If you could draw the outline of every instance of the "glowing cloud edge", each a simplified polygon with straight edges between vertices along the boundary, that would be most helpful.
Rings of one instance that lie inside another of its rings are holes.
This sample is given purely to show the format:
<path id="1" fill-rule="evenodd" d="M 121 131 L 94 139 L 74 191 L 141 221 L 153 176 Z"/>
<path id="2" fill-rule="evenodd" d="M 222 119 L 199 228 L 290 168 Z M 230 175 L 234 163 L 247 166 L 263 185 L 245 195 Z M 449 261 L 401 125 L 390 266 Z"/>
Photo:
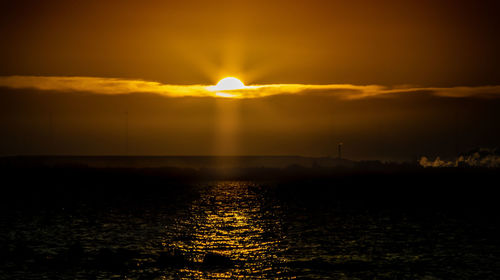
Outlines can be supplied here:
<path id="1" fill-rule="evenodd" d="M 215 86 L 205 85 L 178 85 L 164 84 L 152 81 L 97 77 L 67 76 L 0 76 L 0 87 L 16 89 L 32 89 L 44 91 L 71 92 L 87 92 L 97 94 L 106 94 L 110 95 L 121 94 L 144 93 L 156 94 L 167 97 L 192 97 L 237 98 L 241 99 L 265 97 L 279 95 L 294 95 L 317 94 L 334 95 L 343 99 L 356 99 L 382 97 L 392 97 L 396 95 L 420 92 L 425 92 L 439 97 L 456 98 L 476 97 L 487 98 L 500 98 L 500 85 L 468 87 L 464 86 L 452 87 L 413 87 L 409 86 L 389 87 L 378 85 L 327 84 L 323 85 L 293 84 L 280 84 L 252 85 L 237 89 L 219 89 Z"/>

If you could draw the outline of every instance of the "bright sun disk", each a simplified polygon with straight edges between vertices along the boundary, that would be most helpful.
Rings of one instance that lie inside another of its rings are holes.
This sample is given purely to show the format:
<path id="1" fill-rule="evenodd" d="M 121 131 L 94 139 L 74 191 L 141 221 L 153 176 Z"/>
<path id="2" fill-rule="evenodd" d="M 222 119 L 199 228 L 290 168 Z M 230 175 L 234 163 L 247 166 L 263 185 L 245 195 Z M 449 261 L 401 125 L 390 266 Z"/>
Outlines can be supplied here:
<path id="1" fill-rule="evenodd" d="M 236 90 L 245 88 L 245 85 L 238 79 L 234 77 L 227 77 L 222 79 L 216 84 L 217 85 L 210 88 L 210 89 L 214 91 L 215 91 Z"/>

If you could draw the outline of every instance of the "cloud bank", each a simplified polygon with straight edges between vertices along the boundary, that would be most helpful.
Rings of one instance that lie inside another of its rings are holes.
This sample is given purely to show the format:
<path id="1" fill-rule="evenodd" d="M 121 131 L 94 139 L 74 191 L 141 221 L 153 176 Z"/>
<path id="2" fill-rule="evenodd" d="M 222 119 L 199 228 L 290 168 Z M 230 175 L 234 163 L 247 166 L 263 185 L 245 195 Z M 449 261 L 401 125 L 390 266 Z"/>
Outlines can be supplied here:
<path id="1" fill-rule="evenodd" d="M 96 94 L 106 94 L 110 95 L 119 94 L 144 93 L 156 94 L 168 97 L 222 97 L 245 98 L 255 98 L 286 94 L 293 95 L 321 93 L 322 94 L 333 95 L 343 99 L 356 99 L 382 97 L 392 97 L 397 95 L 424 92 L 440 97 L 453 98 L 478 97 L 483 98 L 500 98 L 500 86 L 452 87 L 413 87 L 409 86 L 391 87 L 376 85 L 329 84 L 323 85 L 293 84 L 248 85 L 244 89 L 220 91 L 214 92 L 209 85 L 178 85 L 164 84 L 152 81 L 122 79 L 118 78 L 84 77 L 75 76 L 71 77 L 59 76 L 2 76 L 0 80 L 0 87 L 19 89 L 33 89 L 47 91 L 74 92 L 88 92 Z"/>

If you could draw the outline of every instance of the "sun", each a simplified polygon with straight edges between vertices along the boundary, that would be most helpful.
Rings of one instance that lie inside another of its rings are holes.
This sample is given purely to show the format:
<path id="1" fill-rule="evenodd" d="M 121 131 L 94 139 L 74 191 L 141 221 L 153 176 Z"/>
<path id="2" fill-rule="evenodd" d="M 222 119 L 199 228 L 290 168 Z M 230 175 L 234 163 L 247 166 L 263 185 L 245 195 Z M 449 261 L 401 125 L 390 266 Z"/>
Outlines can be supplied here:
<path id="1" fill-rule="evenodd" d="M 244 83 L 242 82 L 238 79 L 234 77 L 227 77 L 222 79 L 214 86 L 210 87 L 210 90 L 214 91 L 218 91 L 235 90 L 244 89 L 245 87 Z"/>

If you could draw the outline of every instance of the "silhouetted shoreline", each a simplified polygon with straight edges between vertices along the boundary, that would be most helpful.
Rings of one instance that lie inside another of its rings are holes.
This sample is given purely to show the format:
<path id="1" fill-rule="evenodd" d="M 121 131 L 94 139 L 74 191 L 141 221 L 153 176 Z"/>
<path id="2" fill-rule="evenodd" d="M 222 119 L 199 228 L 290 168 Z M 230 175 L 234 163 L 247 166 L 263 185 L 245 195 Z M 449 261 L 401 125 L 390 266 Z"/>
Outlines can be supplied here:
<path id="1" fill-rule="evenodd" d="M 183 158 L 185 164 L 187 158 L 191 165 L 205 165 L 200 168 L 174 167 L 93 167 L 84 163 L 102 161 L 99 157 L 56 157 L 5 157 L 0 159 L 0 173 L 5 182 L 9 182 L 16 187 L 4 188 L 4 199 L 8 205 L 11 198 L 21 199 L 31 196 L 36 200 L 55 200 L 62 203 L 70 197 L 77 199 L 89 198 L 106 200 L 115 195 L 134 200 L 163 193 L 174 193 L 194 185 L 212 181 L 230 180 L 259 181 L 271 186 L 273 190 L 284 190 L 290 195 L 294 193 L 301 194 L 298 200 L 314 199 L 367 200 L 369 204 L 388 205 L 399 205 L 408 207 L 435 206 L 440 204 L 444 207 L 496 207 L 494 195 L 496 188 L 493 182 L 497 182 L 500 177 L 500 170 L 496 168 L 466 167 L 424 168 L 415 163 L 384 163 L 376 161 L 354 161 L 333 159 L 339 164 L 335 166 L 323 167 L 313 160 L 314 165 L 306 167 L 294 163 L 282 168 L 274 167 L 228 167 L 228 162 L 233 162 L 237 166 L 242 164 L 235 161 L 236 157 L 227 159 L 222 166 L 215 164 L 211 167 L 205 164 L 210 161 L 217 162 L 217 157 L 188 157 Z M 110 162 L 129 161 L 134 163 L 123 163 L 136 166 L 142 160 L 151 164 L 151 157 L 113 157 Z M 251 162 L 264 161 L 270 161 L 264 157 L 252 157 Z M 294 161 L 298 157 L 274 157 L 283 163 L 283 159 Z M 153 161 L 160 161 L 165 158 L 152 157 Z M 203 164 L 195 163 L 201 160 Z"/>

